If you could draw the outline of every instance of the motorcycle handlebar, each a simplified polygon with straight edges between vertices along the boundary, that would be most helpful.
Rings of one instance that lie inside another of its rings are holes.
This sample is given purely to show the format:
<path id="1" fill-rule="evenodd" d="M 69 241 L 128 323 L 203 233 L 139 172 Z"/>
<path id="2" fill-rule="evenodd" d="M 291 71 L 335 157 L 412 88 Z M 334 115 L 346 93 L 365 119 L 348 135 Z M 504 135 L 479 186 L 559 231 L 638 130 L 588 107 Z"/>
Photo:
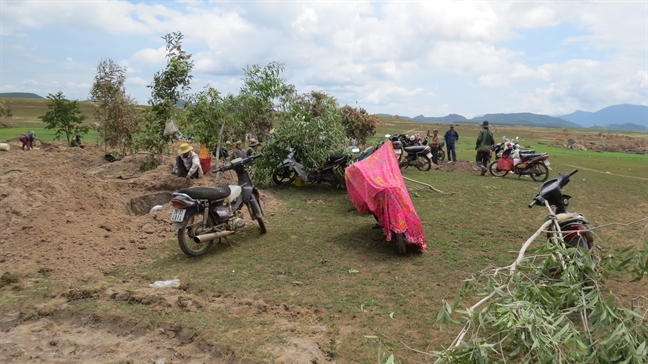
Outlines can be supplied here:
<path id="1" fill-rule="evenodd" d="M 223 165 L 213 170 L 212 169 L 212 173 L 222 172 L 233 169 L 235 167 L 239 165 L 244 165 L 249 163 L 263 156 L 263 155 L 264 154 L 260 153 L 242 159 L 233 163 L 228 163 L 230 164 Z"/>
<path id="2" fill-rule="evenodd" d="M 578 172 L 578 169 L 576 169 L 571 172 L 567 174 L 567 177 L 571 177 L 572 176 Z"/>

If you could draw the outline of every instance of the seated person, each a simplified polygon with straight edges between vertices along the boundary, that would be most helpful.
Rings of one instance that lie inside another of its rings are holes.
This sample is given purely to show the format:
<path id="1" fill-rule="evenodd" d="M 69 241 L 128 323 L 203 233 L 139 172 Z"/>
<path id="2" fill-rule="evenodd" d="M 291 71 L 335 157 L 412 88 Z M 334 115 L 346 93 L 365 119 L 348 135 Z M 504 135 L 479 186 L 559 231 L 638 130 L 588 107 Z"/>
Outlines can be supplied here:
<path id="1" fill-rule="evenodd" d="M 194 148 L 187 143 L 183 143 L 178 151 L 178 155 L 176 159 L 175 165 L 172 173 L 177 173 L 177 177 L 184 177 L 188 180 L 191 178 L 199 178 L 203 173 L 199 158 L 197 154 L 191 150 Z"/>

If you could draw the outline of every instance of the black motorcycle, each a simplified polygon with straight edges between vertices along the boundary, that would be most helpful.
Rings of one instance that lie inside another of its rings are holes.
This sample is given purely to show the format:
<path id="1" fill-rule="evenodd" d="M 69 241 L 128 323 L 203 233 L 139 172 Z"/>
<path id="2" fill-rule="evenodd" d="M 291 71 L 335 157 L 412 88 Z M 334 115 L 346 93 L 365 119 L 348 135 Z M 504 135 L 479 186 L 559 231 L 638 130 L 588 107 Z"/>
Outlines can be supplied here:
<path id="1" fill-rule="evenodd" d="M 402 150 L 407 154 L 399 159 L 399 168 L 401 169 L 413 166 L 422 171 L 428 171 L 431 169 L 432 161 L 431 147 L 427 145 L 421 145 L 411 140 L 404 134 L 398 134 L 398 139 L 402 145 Z"/>
<path id="2" fill-rule="evenodd" d="M 350 164 L 351 160 L 348 156 L 343 154 L 337 155 L 330 155 L 328 160 L 323 167 L 309 169 L 302 164 L 302 158 L 298 157 L 296 148 L 291 147 L 288 155 L 284 161 L 279 164 L 272 177 L 273 182 L 278 185 L 290 184 L 295 181 L 298 175 L 302 181 L 316 183 L 326 182 L 331 184 L 336 187 L 345 187 L 344 169 Z M 355 150 L 360 151 L 357 148 Z"/>
<path id="3" fill-rule="evenodd" d="M 201 255 L 208 251 L 215 239 L 220 239 L 229 235 L 241 232 L 245 226 L 242 208 L 246 206 L 252 220 L 256 220 L 262 234 L 267 232 L 263 218 L 264 214 L 260 202 L 260 198 L 258 190 L 253 184 L 245 165 L 261 157 L 262 153 L 242 159 L 234 159 L 230 163 L 217 168 L 211 172 L 222 172 L 233 169 L 237 173 L 238 180 L 236 185 L 210 187 L 197 187 L 181 189 L 173 194 L 172 204 L 174 208 L 171 217 L 174 224 L 174 231 L 178 229 L 178 243 L 184 253 L 193 257 Z"/>
<path id="4" fill-rule="evenodd" d="M 578 170 L 574 170 L 568 174 L 559 174 L 558 177 L 545 182 L 541 185 L 537 194 L 529 205 L 530 208 L 537 204 L 547 205 L 550 214 L 555 216 L 558 227 L 554 227 L 549 234 L 551 236 L 562 236 L 562 240 L 571 247 L 583 249 L 587 251 L 592 251 L 593 247 L 594 236 L 588 225 L 588 220 L 581 214 L 568 212 L 568 207 L 571 196 L 562 193 L 562 188 L 569 183 L 571 176 L 578 172 Z M 555 212 L 551 210 L 550 206 L 555 206 Z"/>

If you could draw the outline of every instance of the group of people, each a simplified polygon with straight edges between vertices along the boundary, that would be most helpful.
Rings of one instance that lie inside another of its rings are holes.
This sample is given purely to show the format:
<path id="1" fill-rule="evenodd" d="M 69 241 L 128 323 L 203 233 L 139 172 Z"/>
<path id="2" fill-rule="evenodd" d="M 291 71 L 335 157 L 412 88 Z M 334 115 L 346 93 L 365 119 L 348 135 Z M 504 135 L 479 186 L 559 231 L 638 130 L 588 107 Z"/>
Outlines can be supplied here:
<path id="1" fill-rule="evenodd" d="M 491 156 L 491 148 L 495 143 L 493 134 L 489 127 L 489 122 L 485 120 L 481 123 L 482 128 L 479 132 L 476 142 L 475 150 L 477 151 L 476 162 L 480 168 L 482 176 L 486 174 Z M 456 160 L 456 144 L 459 139 L 459 134 L 455 129 L 453 124 L 451 124 L 449 130 L 447 130 L 443 137 L 447 149 L 448 163 L 451 163 Z M 434 164 L 438 164 L 438 152 L 441 144 L 437 129 L 433 130 L 432 135 L 428 128 L 427 135 L 429 138 L 429 146 L 431 147 L 432 161 Z"/>
<path id="2" fill-rule="evenodd" d="M 454 124 L 450 124 L 450 127 L 443 136 L 447 150 L 448 162 L 449 164 L 456 160 L 456 144 L 459 140 L 459 136 L 458 132 L 454 129 Z M 438 134 L 438 129 L 434 129 L 431 135 L 428 128 L 427 135 L 429 137 L 429 141 L 428 145 L 431 147 L 432 153 L 432 160 L 434 164 L 438 164 L 438 153 L 440 146 L 440 138 Z"/>
<path id="3" fill-rule="evenodd" d="M 20 135 L 19 139 L 22 144 L 21 150 L 29 150 L 33 149 L 33 143 L 36 136 L 35 132 L 31 130 L 27 132 Z M 85 148 L 81 141 L 82 137 L 82 134 L 76 134 L 75 138 L 69 143 L 69 147 L 76 147 Z"/>

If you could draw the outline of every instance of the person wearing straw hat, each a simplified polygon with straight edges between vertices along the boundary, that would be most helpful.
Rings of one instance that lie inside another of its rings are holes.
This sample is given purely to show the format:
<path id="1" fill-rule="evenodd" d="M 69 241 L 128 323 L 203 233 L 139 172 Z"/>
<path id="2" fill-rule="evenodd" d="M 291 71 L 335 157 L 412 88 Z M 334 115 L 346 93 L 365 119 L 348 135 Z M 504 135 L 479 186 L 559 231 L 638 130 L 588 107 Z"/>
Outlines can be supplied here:
<path id="1" fill-rule="evenodd" d="M 188 180 L 191 178 L 199 178 L 203 173 L 199 158 L 197 153 L 193 152 L 193 147 L 187 143 L 182 143 L 180 146 L 173 171 L 173 173 L 176 173 L 178 177 L 184 177 Z"/>
<path id="2" fill-rule="evenodd" d="M 249 140 L 249 144 L 247 149 L 246 150 L 246 156 L 249 157 L 257 153 L 257 147 L 261 144 L 255 139 L 253 138 Z"/>

